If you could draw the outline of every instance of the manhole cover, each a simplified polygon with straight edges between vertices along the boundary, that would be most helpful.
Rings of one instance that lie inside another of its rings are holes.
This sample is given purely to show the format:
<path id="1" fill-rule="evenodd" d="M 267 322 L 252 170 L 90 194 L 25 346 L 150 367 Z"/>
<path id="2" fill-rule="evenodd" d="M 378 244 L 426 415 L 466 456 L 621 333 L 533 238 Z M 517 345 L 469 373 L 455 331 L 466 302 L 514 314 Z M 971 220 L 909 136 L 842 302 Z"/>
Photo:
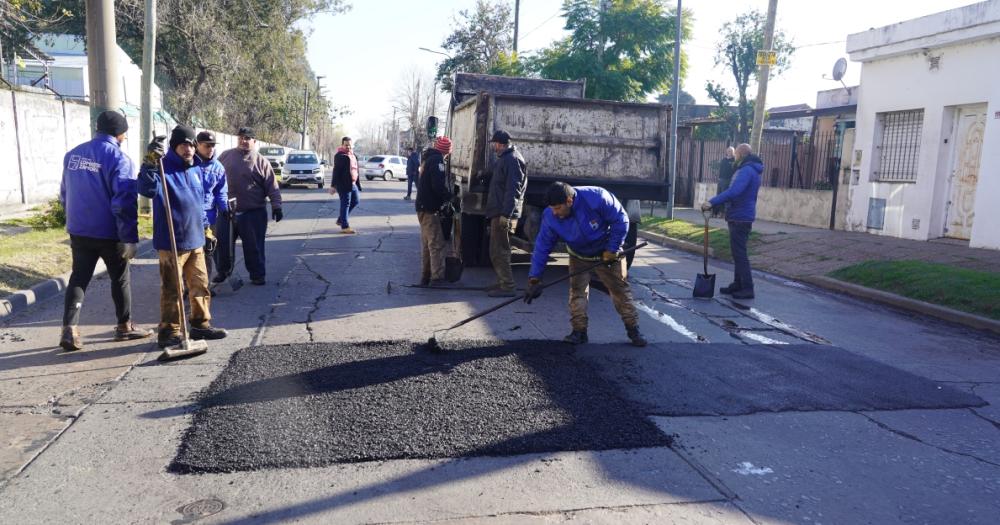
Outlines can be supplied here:
<path id="1" fill-rule="evenodd" d="M 201 499 L 181 506 L 177 510 L 184 518 L 190 520 L 203 518 L 221 512 L 225 507 L 223 501 L 216 499 Z"/>

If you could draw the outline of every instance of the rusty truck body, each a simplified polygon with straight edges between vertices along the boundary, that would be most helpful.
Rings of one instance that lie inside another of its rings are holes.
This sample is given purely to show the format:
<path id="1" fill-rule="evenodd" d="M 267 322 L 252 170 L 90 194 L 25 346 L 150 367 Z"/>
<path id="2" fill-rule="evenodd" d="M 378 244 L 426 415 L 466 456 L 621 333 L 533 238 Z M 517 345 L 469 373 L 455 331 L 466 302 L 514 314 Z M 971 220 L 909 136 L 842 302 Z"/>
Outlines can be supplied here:
<path id="1" fill-rule="evenodd" d="M 488 265 L 488 228 L 483 214 L 488 190 L 487 177 L 496 158 L 489 141 L 495 130 L 502 129 L 509 133 L 528 166 L 528 182 L 524 208 L 511 244 L 531 252 L 545 206 L 544 191 L 554 180 L 576 185 L 601 186 L 613 193 L 624 205 L 630 216 L 630 229 L 625 246 L 635 245 L 640 214 L 639 201 L 666 201 L 668 197 L 668 159 L 670 106 L 658 104 L 628 103 L 584 98 L 584 81 L 570 82 L 458 73 L 455 78 L 452 100 L 449 109 L 448 126 L 453 144 L 449 170 L 460 195 L 462 256 L 467 265 Z"/>

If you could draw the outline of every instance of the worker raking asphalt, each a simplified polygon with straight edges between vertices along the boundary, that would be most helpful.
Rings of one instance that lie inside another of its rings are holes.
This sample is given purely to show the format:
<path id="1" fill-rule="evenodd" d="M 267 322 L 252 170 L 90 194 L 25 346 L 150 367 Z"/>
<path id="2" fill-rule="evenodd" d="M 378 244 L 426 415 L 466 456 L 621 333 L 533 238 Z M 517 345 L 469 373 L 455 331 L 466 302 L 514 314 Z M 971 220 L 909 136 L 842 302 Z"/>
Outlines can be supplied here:
<path id="1" fill-rule="evenodd" d="M 575 357 L 572 347 L 550 341 L 449 341 L 449 351 L 439 354 L 417 351 L 412 341 L 303 344 L 247 348 L 238 352 L 198 402 L 199 407 L 169 470 L 184 473 L 245 471 L 265 468 L 322 466 L 336 463 L 394 459 L 516 455 L 537 452 L 621 449 L 669 445 L 669 440 L 639 410 L 584 361 Z"/>

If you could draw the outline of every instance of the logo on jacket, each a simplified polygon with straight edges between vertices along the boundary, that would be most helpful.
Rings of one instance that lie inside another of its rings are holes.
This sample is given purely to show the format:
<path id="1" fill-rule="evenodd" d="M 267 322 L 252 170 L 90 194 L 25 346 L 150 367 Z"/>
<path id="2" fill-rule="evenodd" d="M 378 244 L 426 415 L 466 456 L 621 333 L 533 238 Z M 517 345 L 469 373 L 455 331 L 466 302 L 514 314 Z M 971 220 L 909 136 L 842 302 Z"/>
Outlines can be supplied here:
<path id="1" fill-rule="evenodd" d="M 445 171 L 445 164 L 443 163 L 439 163 L 439 167 L 438 165 L 440 171 L 443 172 Z"/>
<path id="2" fill-rule="evenodd" d="M 67 165 L 68 169 L 73 170 L 80 169 L 93 172 L 100 172 L 101 164 L 91 159 L 82 157 L 78 155 L 72 155 Z"/>
<path id="3" fill-rule="evenodd" d="M 595 231 L 599 229 L 600 225 L 598 220 L 594 219 L 592 219 L 589 223 L 591 228 Z"/>

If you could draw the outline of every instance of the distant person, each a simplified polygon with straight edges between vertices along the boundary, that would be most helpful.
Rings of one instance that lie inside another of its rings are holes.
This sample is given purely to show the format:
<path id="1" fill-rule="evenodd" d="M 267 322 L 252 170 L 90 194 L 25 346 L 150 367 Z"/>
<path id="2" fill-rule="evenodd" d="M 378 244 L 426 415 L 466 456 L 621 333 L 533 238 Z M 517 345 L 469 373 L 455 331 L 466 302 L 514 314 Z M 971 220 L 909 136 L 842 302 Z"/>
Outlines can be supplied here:
<path id="1" fill-rule="evenodd" d="M 733 147 L 727 147 L 724 154 L 724 158 L 720 160 L 716 195 L 723 193 L 729 187 L 735 170 L 734 162 L 735 150 Z M 723 216 L 725 209 L 725 204 L 718 206 L 713 206 L 712 211 L 713 218 Z"/>
<path id="2" fill-rule="evenodd" d="M 227 336 L 227 331 L 211 326 L 209 279 L 205 261 L 205 245 L 214 239 L 208 224 L 205 207 L 205 188 L 201 180 L 201 169 L 195 166 L 196 135 L 193 128 L 179 124 L 171 133 L 168 152 L 164 150 L 161 136 L 149 144 L 138 182 L 140 193 L 152 200 L 153 218 L 153 244 L 158 253 L 161 284 L 158 344 L 161 348 L 181 345 L 181 323 L 190 322 L 190 339 L 221 339 Z M 189 319 L 182 319 L 179 304 L 177 276 L 178 267 L 187 290 L 190 307 Z M 164 191 L 168 191 L 172 221 L 168 224 Z M 169 224 L 172 224 L 177 253 L 174 257 Z M 163 184 L 162 177 L 167 178 L 167 188 Z"/>
<path id="3" fill-rule="evenodd" d="M 66 215 L 66 230 L 69 234 L 72 259 L 72 271 L 65 293 L 62 335 L 59 344 L 66 352 L 83 349 L 78 327 L 80 313 L 86 291 L 99 259 L 104 261 L 108 273 L 117 320 L 114 335 L 114 341 L 141 339 L 152 335 L 152 330 L 135 328 L 131 318 L 130 260 L 136 256 L 138 239 L 137 224 L 137 192 L 136 173 L 130 158 L 120 149 L 129 127 L 125 117 L 114 111 L 104 111 L 97 118 L 96 133 L 92 139 L 77 146 L 65 155 L 59 198 Z"/>
<path id="4" fill-rule="evenodd" d="M 229 212 L 227 203 L 228 197 L 228 187 L 224 166 L 217 160 L 216 149 L 216 138 L 214 133 L 210 131 L 201 131 L 197 136 L 195 163 L 201 170 L 202 180 L 205 190 L 205 209 L 209 226 L 217 239 L 221 229 L 225 229 L 228 237 L 228 220 L 226 216 Z M 211 276 L 216 265 L 218 242 L 213 238 L 206 242 L 205 249 L 207 274 Z"/>
<path id="5" fill-rule="evenodd" d="M 451 141 L 447 136 L 436 138 L 432 148 L 425 150 L 421 175 L 418 181 L 417 196 L 415 206 L 420 226 L 421 254 L 421 286 L 439 286 L 445 284 L 445 259 L 447 255 L 447 248 L 439 212 L 454 197 L 448 183 L 445 160 L 451 151 Z"/>
<path id="6" fill-rule="evenodd" d="M 497 157 L 493 165 L 486 199 L 485 216 L 490 226 L 490 257 L 498 281 L 488 289 L 489 297 L 515 297 L 515 288 L 511 263 L 511 253 L 510 234 L 514 232 L 515 222 L 522 210 L 524 194 L 527 186 L 527 167 L 524 158 L 511 142 L 511 137 L 506 131 L 497 130 L 490 139 Z"/>
<path id="7" fill-rule="evenodd" d="M 344 136 L 334 158 L 334 165 L 332 177 L 333 181 L 330 193 L 339 195 L 340 207 L 339 216 L 335 224 L 341 227 L 341 234 L 356 234 L 355 230 L 350 227 L 349 218 L 350 214 L 359 203 L 362 188 L 359 178 L 358 161 L 353 151 L 353 142 L 351 138 Z"/>
<path id="8" fill-rule="evenodd" d="M 750 144 L 739 144 L 735 151 L 735 160 L 736 172 L 728 189 L 701 205 L 701 210 L 706 212 L 716 206 L 727 203 L 726 218 L 729 231 L 730 247 L 734 263 L 734 281 L 730 285 L 720 288 L 720 293 L 727 294 L 739 299 L 754 299 L 754 284 L 747 249 L 747 245 L 755 216 L 756 203 L 764 166 L 762 160 L 752 152 Z"/>
<path id="9" fill-rule="evenodd" d="M 408 154 L 406 166 L 407 184 L 407 193 L 403 200 L 411 200 L 412 190 L 413 186 L 417 183 L 419 173 L 420 159 L 420 154 L 413 146 L 408 149 Z"/>
<path id="10" fill-rule="evenodd" d="M 528 303 L 541 295 L 541 278 L 552 250 L 558 242 L 565 242 L 569 255 L 569 272 L 574 273 L 601 261 L 595 269 L 570 278 L 569 303 L 572 331 L 562 340 L 573 345 L 588 343 L 588 308 L 591 273 L 596 274 L 607 290 L 625 326 L 627 335 L 632 345 L 642 347 L 648 343 L 639 331 L 637 311 L 633 303 L 633 295 L 627 280 L 626 260 L 620 254 L 629 226 L 628 215 L 616 197 L 603 188 L 585 186 L 575 187 L 556 181 L 547 189 L 545 197 L 548 207 L 543 211 L 540 229 L 536 238 L 524 301 Z"/>
<path id="11" fill-rule="evenodd" d="M 238 131 L 238 146 L 222 153 L 218 158 L 225 170 L 229 195 L 236 198 L 236 209 L 231 211 L 234 216 L 236 234 L 242 240 L 244 260 L 252 285 L 266 285 L 266 263 L 265 238 L 268 224 L 267 201 L 271 201 L 271 219 L 279 223 L 283 218 L 281 192 L 270 162 L 256 150 L 255 132 L 250 127 L 241 127 Z M 225 249 L 218 253 L 218 267 L 214 282 L 223 282 L 231 272 L 234 261 L 230 261 L 229 250 Z M 233 240 L 228 238 L 229 227 L 225 227 L 219 232 L 222 245 L 228 247 Z"/>

